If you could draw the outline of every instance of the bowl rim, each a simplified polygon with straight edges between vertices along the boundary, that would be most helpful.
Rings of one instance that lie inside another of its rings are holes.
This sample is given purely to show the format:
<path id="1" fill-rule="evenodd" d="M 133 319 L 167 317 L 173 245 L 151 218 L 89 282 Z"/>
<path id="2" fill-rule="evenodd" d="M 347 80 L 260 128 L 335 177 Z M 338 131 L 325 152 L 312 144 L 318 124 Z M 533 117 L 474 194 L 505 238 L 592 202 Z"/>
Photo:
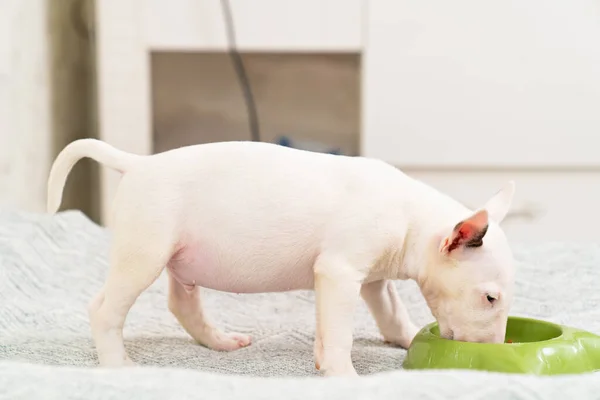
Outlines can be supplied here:
<path id="1" fill-rule="evenodd" d="M 498 343 L 483 343 L 460 341 L 444 338 L 433 333 L 432 329 L 438 325 L 437 321 L 432 322 L 423 327 L 421 331 L 417 335 L 424 339 L 447 343 L 456 346 L 502 346 L 507 345 L 515 347 L 529 346 L 548 343 L 568 339 L 573 330 L 574 329 L 552 322 L 528 317 L 516 316 L 509 316 L 508 320 L 516 320 L 548 326 L 558 329 L 560 333 L 558 336 L 543 340 L 530 342 Z"/>

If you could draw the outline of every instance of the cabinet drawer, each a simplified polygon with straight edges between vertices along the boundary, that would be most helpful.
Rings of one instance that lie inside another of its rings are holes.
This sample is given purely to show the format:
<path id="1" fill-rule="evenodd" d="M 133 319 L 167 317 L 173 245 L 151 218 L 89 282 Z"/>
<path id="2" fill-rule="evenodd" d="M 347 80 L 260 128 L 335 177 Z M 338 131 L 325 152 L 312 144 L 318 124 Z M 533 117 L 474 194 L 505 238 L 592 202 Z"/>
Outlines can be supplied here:
<path id="1" fill-rule="evenodd" d="M 476 208 L 482 206 L 488 198 L 498 191 L 505 182 L 512 179 L 516 184 L 515 196 L 511 210 L 502 224 L 509 239 L 513 242 L 523 243 L 556 242 L 600 242 L 600 213 L 597 208 L 600 203 L 600 172 L 474 172 L 416 171 L 404 170 L 407 174 L 423 181 L 453 197 L 470 208 Z"/>

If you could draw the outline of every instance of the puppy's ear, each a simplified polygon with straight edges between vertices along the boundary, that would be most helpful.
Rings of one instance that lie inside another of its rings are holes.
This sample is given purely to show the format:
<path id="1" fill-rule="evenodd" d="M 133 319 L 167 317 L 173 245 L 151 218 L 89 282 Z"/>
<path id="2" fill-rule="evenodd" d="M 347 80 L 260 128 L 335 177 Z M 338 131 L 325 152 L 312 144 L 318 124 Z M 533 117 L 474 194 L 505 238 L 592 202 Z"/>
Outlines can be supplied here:
<path id="1" fill-rule="evenodd" d="M 449 254 L 459 248 L 470 247 L 478 247 L 482 246 L 484 237 L 487 231 L 489 222 L 488 217 L 488 212 L 485 208 L 476 212 L 468 218 L 458 223 L 454 228 L 450 235 L 441 240 L 440 252 L 444 254 Z"/>
<path id="2" fill-rule="evenodd" d="M 511 206 L 515 191 L 515 185 L 514 181 L 508 181 L 504 186 L 501 190 L 500 190 L 490 199 L 488 201 L 483 208 L 487 210 L 491 219 L 497 223 L 500 224 L 507 214 Z"/>

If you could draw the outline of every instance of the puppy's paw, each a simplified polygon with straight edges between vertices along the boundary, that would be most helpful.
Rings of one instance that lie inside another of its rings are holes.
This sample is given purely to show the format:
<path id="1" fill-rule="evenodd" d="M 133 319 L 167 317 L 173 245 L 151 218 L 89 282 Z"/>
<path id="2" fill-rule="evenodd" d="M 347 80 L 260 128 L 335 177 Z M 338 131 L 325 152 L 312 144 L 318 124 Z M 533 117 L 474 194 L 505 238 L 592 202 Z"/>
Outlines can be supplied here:
<path id="1" fill-rule="evenodd" d="M 344 365 L 331 367 L 326 369 L 324 373 L 325 377 L 357 377 L 359 376 L 356 371 L 354 367 L 350 364 L 351 365 Z"/>
<path id="2" fill-rule="evenodd" d="M 113 354 L 107 354 L 99 355 L 99 366 L 103 368 L 115 368 L 132 367 L 138 365 L 133 362 L 127 354 L 123 355 L 118 353 Z"/>
<path id="3" fill-rule="evenodd" d="M 126 356 L 126 357 L 123 364 L 124 367 L 133 367 L 137 366 L 137 364 L 131 360 L 129 356 Z"/>
<path id="4" fill-rule="evenodd" d="M 387 343 L 399 346 L 405 349 L 409 348 L 412 341 L 420 329 L 411 323 L 399 330 L 390 334 L 384 334 L 384 342 Z"/>
<path id="5" fill-rule="evenodd" d="M 221 351 L 231 351 L 246 347 L 251 344 L 251 337 L 247 335 L 239 333 L 234 332 L 226 333 L 220 331 L 216 329 L 213 329 L 209 336 L 203 344 L 208 347 L 214 350 Z"/>

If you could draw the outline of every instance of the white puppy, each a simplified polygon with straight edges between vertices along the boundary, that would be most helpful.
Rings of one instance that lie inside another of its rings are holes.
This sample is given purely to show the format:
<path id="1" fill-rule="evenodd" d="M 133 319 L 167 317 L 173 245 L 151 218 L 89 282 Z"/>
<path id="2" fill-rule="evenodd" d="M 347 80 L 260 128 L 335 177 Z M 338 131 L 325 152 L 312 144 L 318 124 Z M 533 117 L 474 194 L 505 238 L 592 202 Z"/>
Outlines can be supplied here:
<path id="1" fill-rule="evenodd" d="M 200 287 L 230 292 L 247 293 L 316 289 L 316 323 L 315 364 L 329 376 L 356 375 L 350 356 L 353 339 L 353 313 L 362 294 L 385 340 L 407 348 L 417 331 L 391 282 L 395 279 L 414 279 L 418 284 L 445 337 L 464 341 L 503 342 L 513 291 L 513 258 L 500 224 L 510 206 L 515 188 L 512 181 L 476 212 L 381 161 L 365 158 L 328 155 L 291 149 L 271 144 L 247 142 L 228 142 L 190 146 L 149 156 L 132 155 L 98 140 L 86 139 L 71 143 L 56 157 L 48 182 L 48 211 L 54 213 L 59 207 L 67 175 L 78 160 L 86 156 L 123 173 L 114 202 L 111 226 L 114 234 L 107 283 L 89 306 L 91 328 L 101 367 L 131 364 L 123 343 L 122 330 L 126 316 L 138 296 L 155 281 L 166 266 L 170 277 L 169 307 L 186 331 L 199 343 L 215 350 L 233 350 L 250 344 L 250 338 L 245 334 L 221 332 L 209 322 L 200 303 Z"/>

